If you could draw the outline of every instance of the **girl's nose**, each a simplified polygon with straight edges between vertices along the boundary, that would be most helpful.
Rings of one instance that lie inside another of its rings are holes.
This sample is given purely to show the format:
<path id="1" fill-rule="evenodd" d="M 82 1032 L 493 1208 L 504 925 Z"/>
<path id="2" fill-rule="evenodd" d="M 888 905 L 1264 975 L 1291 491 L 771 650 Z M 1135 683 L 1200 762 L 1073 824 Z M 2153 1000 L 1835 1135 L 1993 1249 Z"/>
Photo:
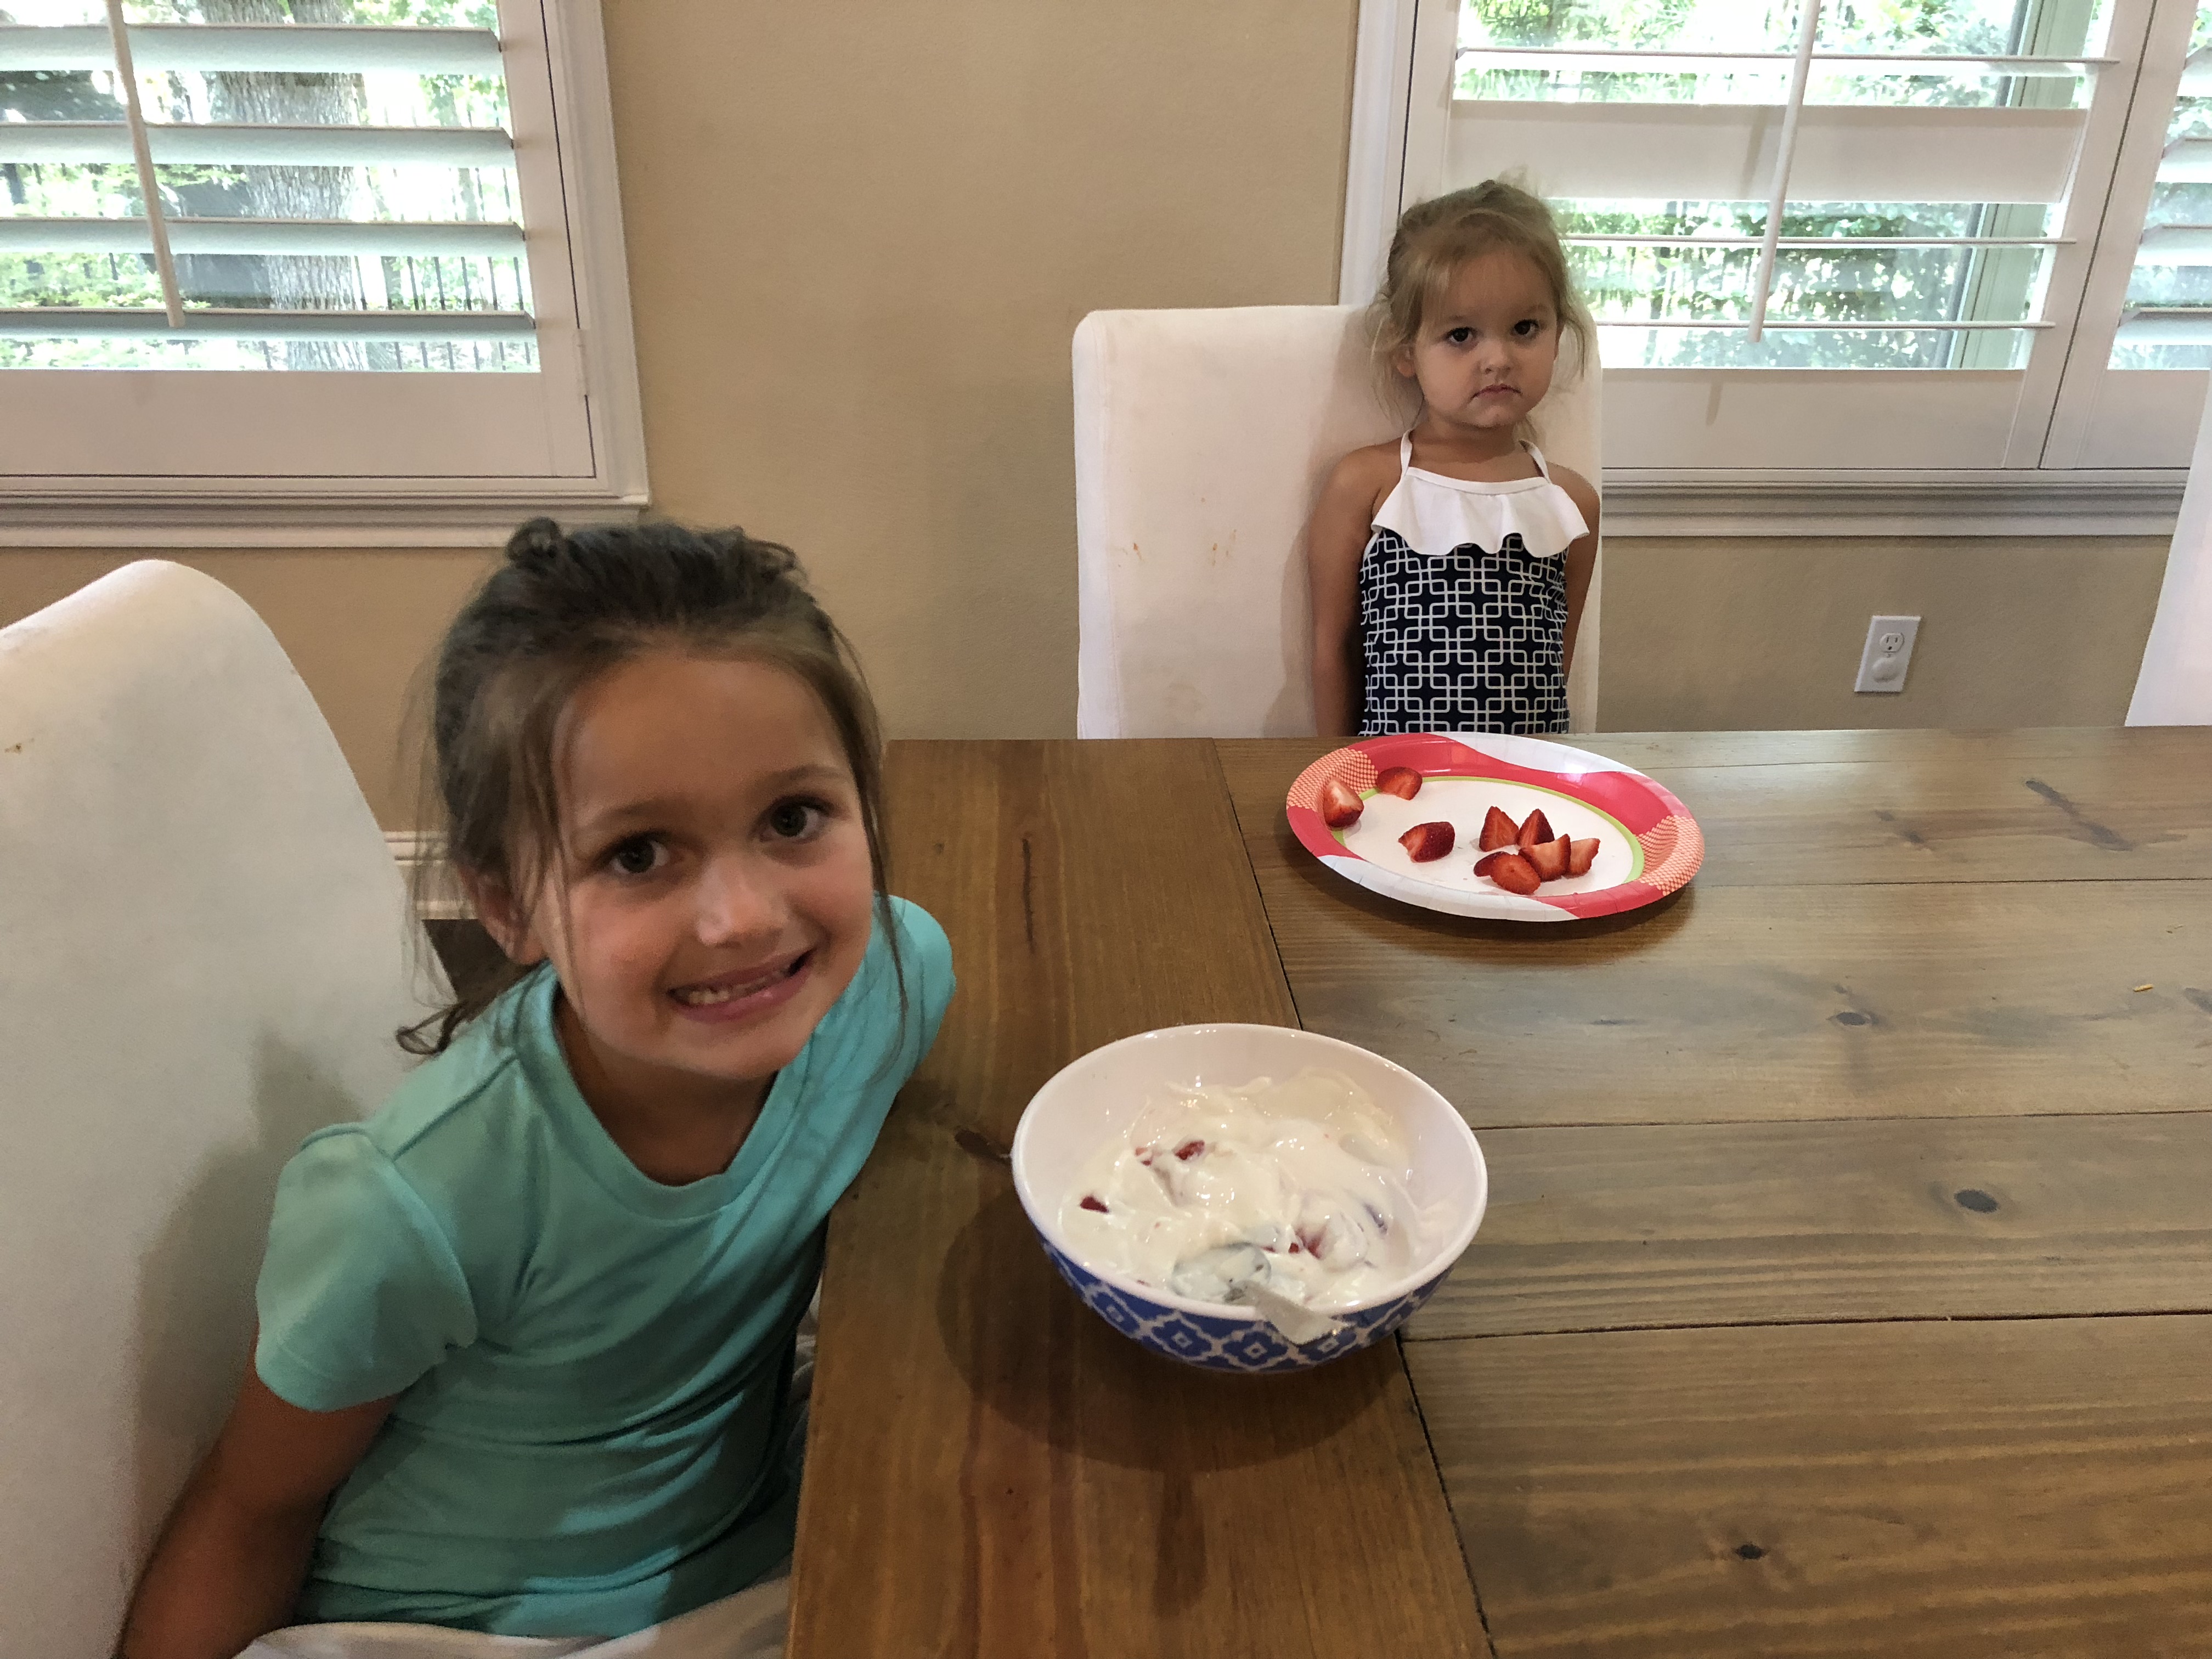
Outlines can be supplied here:
<path id="1" fill-rule="evenodd" d="M 695 890 L 696 923 L 701 942 L 710 945 L 734 944 L 779 932 L 785 918 L 784 896 L 768 872 L 743 856 L 726 855 L 709 860 Z"/>

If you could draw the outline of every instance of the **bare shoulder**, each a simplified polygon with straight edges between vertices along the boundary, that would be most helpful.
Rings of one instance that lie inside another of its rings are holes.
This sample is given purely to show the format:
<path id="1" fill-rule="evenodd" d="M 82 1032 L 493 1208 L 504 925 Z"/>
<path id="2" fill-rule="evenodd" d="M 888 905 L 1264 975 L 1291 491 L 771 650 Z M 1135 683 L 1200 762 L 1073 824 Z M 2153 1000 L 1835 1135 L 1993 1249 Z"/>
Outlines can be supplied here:
<path id="1" fill-rule="evenodd" d="M 1550 476 L 1568 495 L 1582 514 L 1586 523 L 1595 527 L 1598 520 L 1600 504 L 1598 491 L 1588 479 L 1571 468 L 1554 465 L 1549 467 Z"/>
<path id="2" fill-rule="evenodd" d="M 1323 488 L 1323 499 L 1334 504 L 1347 505 L 1355 502 L 1368 512 L 1378 506 L 1397 482 L 1401 471 L 1399 444 L 1395 439 L 1352 451 L 1334 465 Z"/>

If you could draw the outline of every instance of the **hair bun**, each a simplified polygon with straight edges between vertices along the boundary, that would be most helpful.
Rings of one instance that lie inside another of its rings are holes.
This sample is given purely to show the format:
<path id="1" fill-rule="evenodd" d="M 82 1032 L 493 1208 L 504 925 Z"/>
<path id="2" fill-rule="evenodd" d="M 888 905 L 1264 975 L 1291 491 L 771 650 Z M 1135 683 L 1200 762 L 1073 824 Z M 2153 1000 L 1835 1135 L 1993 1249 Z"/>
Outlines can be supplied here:
<path id="1" fill-rule="evenodd" d="M 557 522 L 550 517 L 538 517 L 522 524 L 510 537 L 505 549 L 507 562 L 513 566 L 524 568 L 543 568 L 561 557 L 568 539 Z"/>

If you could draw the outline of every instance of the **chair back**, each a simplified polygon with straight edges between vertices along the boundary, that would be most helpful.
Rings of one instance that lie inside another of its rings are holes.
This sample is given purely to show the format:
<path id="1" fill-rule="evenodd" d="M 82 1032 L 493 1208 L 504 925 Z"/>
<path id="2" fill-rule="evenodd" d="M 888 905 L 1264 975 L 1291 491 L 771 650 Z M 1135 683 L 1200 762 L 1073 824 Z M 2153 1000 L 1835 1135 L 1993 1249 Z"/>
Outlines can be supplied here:
<path id="1" fill-rule="evenodd" d="M 1411 405 L 1394 405 L 1374 376 L 1363 308 L 1352 306 L 1093 312 L 1077 328 L 1073 348 L 1079 584 L 1079 736 L 1304 736 L 1316 731 L 1310 690 L 1311 635 L 1304 526 L 1329 470 L 1349 450 L 1397 435 L 1411 422 Z M 1553 389 L 1537 412 L 1538 440 L 1547 456 L 1599 483 L 1600 374 L 1595 362 L 1578 373 L 1569 345 Z M 1594 576 L 1568 691 L 1577 731 L 1595 727 L 1600 581 Z"/>
<path id="2" fill-rule="evenodd" d="M 2200 425 L 2159 598 L 2126 718 L 2128 725 L 2212 725 L 2212 401 L 2208 401 Z"/>
<path id="3" fill-rule="evenodd" d="M 246 605 L 215 580 L 172 563 L 137 562 L 0 633 L 0 1107 L 7 1153 L 0 1161 L 0 1656 L 18 1659 L 106 1659 L 153 1535 L 222 1418 L 250 1356 L 253 1289 L 277 1170 L 309 1131 L 373 1109 L 404 1074 L 394 1028 L 422 1016 L 440 984 L 384 838 L 317 707 L 271 635 Z"/>

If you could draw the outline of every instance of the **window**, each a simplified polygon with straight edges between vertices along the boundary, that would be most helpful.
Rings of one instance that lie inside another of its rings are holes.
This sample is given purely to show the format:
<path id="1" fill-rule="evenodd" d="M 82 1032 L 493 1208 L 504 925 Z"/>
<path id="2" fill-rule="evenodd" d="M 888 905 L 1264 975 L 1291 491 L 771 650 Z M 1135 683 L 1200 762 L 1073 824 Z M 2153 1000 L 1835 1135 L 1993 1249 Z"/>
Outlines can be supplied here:
<path id="1" fill-rule="evenodd" d="M 43 527 L 161 520 L 246 503 L 295 515 L 313 504 L 358 521 L 435 506 L 498 525 L 521 506 L 623 510 L 643 499 L 636 402 L 596 9 L 574 0 L 0 0 L 0 493 L 12 540 L 37 540 Z"/>
<path id="2" fill-rule="evenodd" d="M 1608 483 L 1635 502 L 1705 501 L 1749 489 L 1830 490 L 1833 512 L 1891 514 L 1905 529 L 1923 507 L 1990 529 L 2169 528 L 2179 479 L 2148 470 L 2185 465 L 2212 362 L 2212 61 L 2183 84 L 2196 0 L 1368 0 L 1346 234 L 1346 298 L 1370 293 L 1392 216 L 1407 203 L 1495 174 L 1519 173 L 1553 204 L 1601 330 Z M 1403 139 L 1392 145 L 1386 71 L 1403 88 Z"/>

